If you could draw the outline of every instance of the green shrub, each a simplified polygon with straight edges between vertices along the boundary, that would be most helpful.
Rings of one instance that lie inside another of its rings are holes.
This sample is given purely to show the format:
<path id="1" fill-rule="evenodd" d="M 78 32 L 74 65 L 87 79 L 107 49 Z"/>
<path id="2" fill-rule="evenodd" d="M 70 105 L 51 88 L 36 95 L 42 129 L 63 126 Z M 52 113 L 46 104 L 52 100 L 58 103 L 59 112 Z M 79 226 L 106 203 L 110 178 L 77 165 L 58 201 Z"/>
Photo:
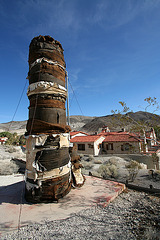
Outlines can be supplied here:
<path id="1" fill-rule="evenodd" d="M 18 133 L 13 133 L 13 134 L 9 132 L 1 132 L 0 135 L 0 137 L 7 137 L 8 139 L 5 144 L 8 145 L 24 145 L 26 144 L 26 140 L 24 136 L 24 135 L 19 136 L 19 135 L 16 134 Z"/>

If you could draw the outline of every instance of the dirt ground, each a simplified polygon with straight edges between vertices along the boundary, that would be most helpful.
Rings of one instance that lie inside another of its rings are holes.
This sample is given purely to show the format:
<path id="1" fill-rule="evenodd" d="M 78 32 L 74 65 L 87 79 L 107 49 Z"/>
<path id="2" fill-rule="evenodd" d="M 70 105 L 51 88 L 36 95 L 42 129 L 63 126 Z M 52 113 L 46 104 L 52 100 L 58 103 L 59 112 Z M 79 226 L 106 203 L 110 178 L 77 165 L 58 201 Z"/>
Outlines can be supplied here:
<path id="1" fill-rule="evenodd" d="M 74 213 L 60 220 L 46 220 L 46 222 L 42 224 L 34 223 L 20 228 L 14 232 L 1 237 L 2 240 L 7 239 L 38 239 L 36 240 L 45 239 L 84 239 L 111 239 L 123 239 L 127 240 L 134 239 L 143 240 L 147 239 L 160 240 L 160 198 L 155 195 L 148 194 L 143 192 L 139 192 L 128 189 L 121 194 L 112 202 L 106 207 L 102 207 L 98 206 L 93 208 L 88 208 Z M 100 171 L 100 167 L 109 163 L 108 167 L 114 165 L 117 167 L 112 167 L 107 170 L 106 178 L 110 178 L 112 180 L 125 182 L 127 180 L 137 185 L 148 187 L 151 185 L 155 188 L 160 189 L 160 180 L 151 177 L 147 169 L 144 168 L 136 170 L 135 176 L 131 179 L 134 172 L 134 169 L 129 170 L 126 166 L 129 162 L 120 157 L 111 157 L 95 158 L 92 156 L 82 156 L 82 163 L 84 167 L 82 170 L 85 175 L 91 174 L 99 177 L 105 171 Z M 8 185 L 13 183 L 9 174 L 17 173 L 17 166 L 10 161 L 12 157 L 20 157 L 21 159 L 25 159 L 25 155 L 19 147 L 15 149 L 11 147 L 4 147 L 0 146 L 0 163 L 1 175 L 5 175 L 4 180 L 7 176 Z M 6 182 L 3 183 L 1 178 L 1 186 L 5 186 Z"/>

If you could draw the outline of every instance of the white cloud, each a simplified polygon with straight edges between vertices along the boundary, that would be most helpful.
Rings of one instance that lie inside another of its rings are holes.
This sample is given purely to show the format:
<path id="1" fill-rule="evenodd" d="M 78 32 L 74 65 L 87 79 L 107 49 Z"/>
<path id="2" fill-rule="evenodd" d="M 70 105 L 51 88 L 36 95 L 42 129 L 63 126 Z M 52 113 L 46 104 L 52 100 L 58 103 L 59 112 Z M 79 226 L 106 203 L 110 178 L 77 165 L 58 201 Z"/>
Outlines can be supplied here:
<path id="1" fill-rule="evenodd" d="M 160 6 L 160 0 L 146 0 L 142 1 L 138 0 L 116 0 L 112 1 L 108 0 L 102 0 L 95 6 L 95 10 L 91 17 L 90 15 L 88 19 L 92 24 L 98 24 L 105 29 L 115 28 L 126 24 L 135 19 L 138 15 L 143 14 L 148 11 L 150 11 L 159 6 Z"/>
<path id="2" fill-rule="evenodd" d="M 75 5 L 75 1 L 69 2 L 65 0 L 58 0 L 60 1 L 54 0 L 30 0 L 26 1 L 16 0 L 15 2 L 10 4 L 9 1 L 2 2 L 0 9 L 0 14 L 1 24 L 4 22 L 5 25 L 9 30 L 14 31 L 14 34 L 22 35 L 30 39 L 31 35 L 35 36 L 35 34 L 43 34 L 47 31 L 48 33 L 53 32 L 63 31 L 67 32 L 67 30 L 76 32 L 79 28 L 79 19 L 77 18 L 76 11 L 78 10 Z M 8 8 L 8 4 L 14 8 Z"/>

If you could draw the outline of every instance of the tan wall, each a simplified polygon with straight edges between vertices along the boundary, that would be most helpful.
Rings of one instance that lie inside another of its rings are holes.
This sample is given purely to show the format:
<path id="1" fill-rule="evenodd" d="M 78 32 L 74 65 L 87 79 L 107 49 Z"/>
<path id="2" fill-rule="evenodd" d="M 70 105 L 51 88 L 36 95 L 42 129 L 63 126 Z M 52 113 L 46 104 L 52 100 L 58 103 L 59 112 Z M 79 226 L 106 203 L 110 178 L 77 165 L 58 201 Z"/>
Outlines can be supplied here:
<path id="1" fill-rule="evenodd" d="M 111 154 L 118 154 L 123 153 L 127 154 L 132 153 L 140 153 L 140 147 L 139 142 L 132 142 L 128 144 L 132 145 L 132 148 L 128 151 L 122 151 L 121 149 L 121 145 L 126 143 L 124 142 L 113 142 L 113 150 L 107 150 L 106 145 L 108 144 L 107 142 L 105 143 L 104 141 L 103 145 L 103 149 L 106 150 L 106 153 Z"/>
<path id="2" fill-rule="evenodd" d="M 86 142 L 88 143 L 84 142 L 76 143 L 77 147 L 77 153 L 80 154 L 84 154 L 95 155 L 95 156 L 99 155 L 101 148 L 100 150 L 99 144 L 102 144 L 102 141 L 106 138 L 102 136 L 103 137 L 101 137 L 97 140 L 94 142 Z M 78 144 L 85 144 L 85 151 L 81 150 L 78 150 Z M 94 147 L 92 148 L 88 147 L 91 145 Z"/>
<path id="3" fill-rule="evenodd" d="M 94 143 L 93 143 L 79 142 L 81 143 L 76 143 L 77 147 L 77 153 L 80 154 L 85 154 L 94 155 L 94 148 L 89 148 L 89 145 L 87 144 L 91 144 L 94 145 Z M 81 150 L 78 150 L 78 144 L 85 144 L 85 151 Z"/>

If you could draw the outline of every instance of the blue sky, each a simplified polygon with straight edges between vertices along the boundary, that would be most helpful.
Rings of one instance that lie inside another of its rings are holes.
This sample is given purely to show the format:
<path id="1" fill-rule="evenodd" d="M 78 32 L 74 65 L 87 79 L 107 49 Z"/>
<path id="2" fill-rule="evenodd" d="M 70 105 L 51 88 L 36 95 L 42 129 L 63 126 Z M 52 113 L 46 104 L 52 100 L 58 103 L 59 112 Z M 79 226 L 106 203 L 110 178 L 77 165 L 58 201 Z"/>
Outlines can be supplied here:
<path id="1" fill-rule="evenodd" d="M 160 89 L 160 0 L 0 0 L 0 68 L 1 86 L 0 103 L 0 123 L 11 121 L 13 117 L 26 82 L 27 73 L 29 68 L 28 63 L 29 45 L 33 37 L 40 35 L 49 35 L 61 42 L 64 49 L 64 55 L 69 76 L 69 80 L 74 90 L 76 99 L 71 88 L 69 88 L 70 95 L 69 99 L 70 103 L 70 115 L 101 116 L 111 114 L 111 110 L 120 108 L 119 101 L 125 101 L 130 108 L 134 111 L 144 110 L 145 104 L 144 99 L 149 96 L 156 97 L 159 102 Z M 28 81 L 23 96 L 15 116 L 13 120 L 27 120 L 29 102 L 26 94 Z M 77 104 L 76 97 L 78 100 L 79 105 Z"/>

